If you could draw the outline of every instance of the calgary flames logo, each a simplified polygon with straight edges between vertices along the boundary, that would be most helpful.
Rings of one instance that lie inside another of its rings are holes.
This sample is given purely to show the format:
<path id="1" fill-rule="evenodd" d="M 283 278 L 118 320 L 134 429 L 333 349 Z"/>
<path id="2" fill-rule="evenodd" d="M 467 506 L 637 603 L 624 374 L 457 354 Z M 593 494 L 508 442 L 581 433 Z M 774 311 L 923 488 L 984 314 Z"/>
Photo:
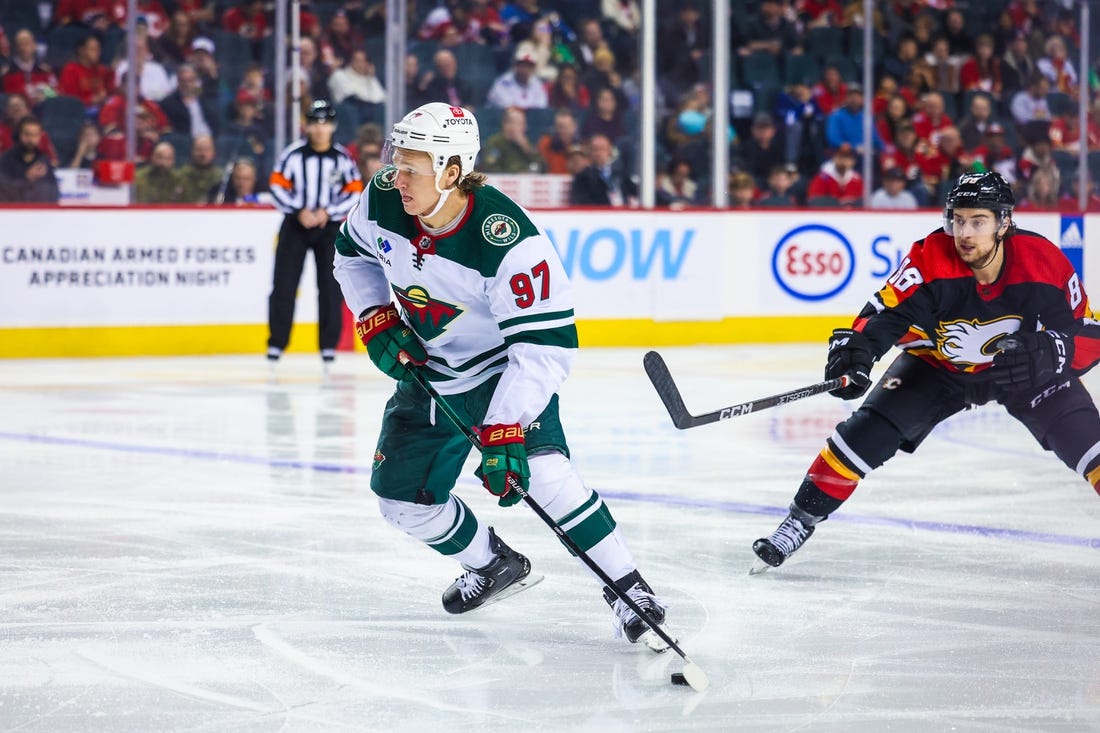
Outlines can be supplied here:
<path id="1" fill-rule="evenodd" d="M 936 331 L 937 348 L 949 361 L 961 366 L 991 363 L 996 352 L 995 342 L 1002 337 L 1019 330 L 1020 322 L 1019 317 L 1006 317 L 989 322 L 959 320 L 940 324 Z"/>

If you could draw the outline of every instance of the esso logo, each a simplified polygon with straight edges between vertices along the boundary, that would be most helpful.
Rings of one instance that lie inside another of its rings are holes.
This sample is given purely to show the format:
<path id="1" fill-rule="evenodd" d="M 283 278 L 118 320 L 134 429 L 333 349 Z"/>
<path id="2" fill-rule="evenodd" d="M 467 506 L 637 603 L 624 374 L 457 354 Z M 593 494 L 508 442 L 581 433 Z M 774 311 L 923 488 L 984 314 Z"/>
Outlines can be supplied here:
<path id="1" fill-rule="evenodd" d="M 772 270 L 776 281 L 783 290 L 796 299 L 813 301 L 827 299 L 844 289 L 854 274 L 854 252 L 849 242 L 840 232 L 830 227 L 818 224 L 812 224 L 795 228 L 781 238 L 775 248 L 772 259 Z"/>

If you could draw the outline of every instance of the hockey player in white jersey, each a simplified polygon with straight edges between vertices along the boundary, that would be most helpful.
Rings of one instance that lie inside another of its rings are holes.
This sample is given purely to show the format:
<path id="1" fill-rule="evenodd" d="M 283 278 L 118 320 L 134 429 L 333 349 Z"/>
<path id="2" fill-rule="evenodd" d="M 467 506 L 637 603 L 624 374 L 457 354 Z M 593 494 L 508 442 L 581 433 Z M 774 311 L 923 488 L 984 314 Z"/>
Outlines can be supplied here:
<path id="1" fill-rule="evenodd" d="M 357 332 L 375 365 L 399 383 L 386 408 L 374 458 L 371 483 L 385 520 L 436 551 L 456 559 L 466 571 L 443 593 L 443 606 L 449 613 L 463 613 L 521 590 L 532 578 L 528 559 L 508 546 L 452 490 L 472 446 L 410 378 L 409 369 L 418 369 L 479 434 L 483 448 L 478 475 L 502 507 L 515 504 L 522 498 L 508 486 L 513 476 L 593 561 L 656 623 L 664 624 L 667 609 L 641 575 L 608 507 L 596 492 L 585 486 L 573 466 L 559 418 L 557 392 L 568 375 L 578 345 L 570 286 L 554 246 L 525 210 L 486 182 L 474 167 L 480 147 L 477 121 L 469 110 L 433 102 L 415 109 L 394 125 L 390 142 L 392 162 L 374 176 L 341 229 L 336 243 L 335 274 L 351 312 L 358 314 Z M 614 611 L 618 630 L 660 652 L 668 646 L 621 600 L 606 587 L 603 595 Z"/>

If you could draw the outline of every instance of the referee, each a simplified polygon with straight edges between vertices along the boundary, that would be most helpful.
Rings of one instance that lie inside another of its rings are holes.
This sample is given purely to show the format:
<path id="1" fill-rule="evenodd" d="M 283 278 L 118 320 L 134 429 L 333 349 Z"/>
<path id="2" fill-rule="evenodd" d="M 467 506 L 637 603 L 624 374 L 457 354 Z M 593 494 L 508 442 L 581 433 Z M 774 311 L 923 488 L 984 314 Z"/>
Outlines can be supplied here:
<path id="1" fill-rule="evenodd" d="M 283 151 L 270 177 L 270 188 L 276 207 L 285 214 L 276 248 L 272 291 L 269 298 L 269 333 L 267 359 L 273 362 L 279 360 L 289 341 L 297 292 L 307 250 L 312 250 L 316 266 L 318 292 L 319 346 L 323 362 L 333 362 L 341 332 L 343 300 L 341 291 L 333 275 L 334 247 L 340 224 L 357 201 L 363 185 L 359 171 L 345 148 L 334 141 L 336 110 L 327 100 L 317 100 L 306 112 L 305 138 L 290 145 Z"/>

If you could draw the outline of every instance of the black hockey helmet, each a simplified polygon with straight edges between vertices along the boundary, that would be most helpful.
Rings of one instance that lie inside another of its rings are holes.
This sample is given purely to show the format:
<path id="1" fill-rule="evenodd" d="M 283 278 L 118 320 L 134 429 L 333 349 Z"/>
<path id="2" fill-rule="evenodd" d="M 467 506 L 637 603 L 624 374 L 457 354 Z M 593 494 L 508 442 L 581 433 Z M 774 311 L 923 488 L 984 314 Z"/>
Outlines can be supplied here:
<path id="1" fill-rule="evenodd" d="M 1015 202 L 1014 192 L 1008 182 L 997 172 L 990 171 L 981 173 L 970 173 L 960 176 L 953 188 L 947 195 L 944 212 L 944 231 L 951 235 L 954 210 L 960 208 L 988 209 L 997 217 L 998 227 L 1003 222 L 1010 219 Z"/>
<path id="2" fill-rule="evenodd" d="M 328 100 L 320 99 L 313 102 L 305 114 L 307 121 L 314 122 L 335 122 L 337 114 L 334 106 Z"/>

